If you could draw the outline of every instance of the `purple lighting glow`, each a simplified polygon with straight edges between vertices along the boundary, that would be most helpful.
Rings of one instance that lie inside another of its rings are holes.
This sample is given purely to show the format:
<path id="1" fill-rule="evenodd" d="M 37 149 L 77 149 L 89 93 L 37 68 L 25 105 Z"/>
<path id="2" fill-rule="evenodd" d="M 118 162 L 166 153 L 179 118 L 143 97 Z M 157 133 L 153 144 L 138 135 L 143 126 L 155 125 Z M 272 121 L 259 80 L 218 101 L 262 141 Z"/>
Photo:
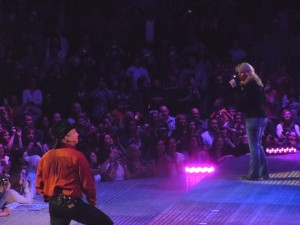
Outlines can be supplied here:
<path id="1" fill-rule="evenodd" d="M 215 168 L 213 166 L 207 167 L 208 166 L 203 167 L 199 167 L 191 166 L 193 167 L 186 166 L 185 168 L 185 172 L 190 174 L 207 173 L 211 173 L 215 171 Z"/>

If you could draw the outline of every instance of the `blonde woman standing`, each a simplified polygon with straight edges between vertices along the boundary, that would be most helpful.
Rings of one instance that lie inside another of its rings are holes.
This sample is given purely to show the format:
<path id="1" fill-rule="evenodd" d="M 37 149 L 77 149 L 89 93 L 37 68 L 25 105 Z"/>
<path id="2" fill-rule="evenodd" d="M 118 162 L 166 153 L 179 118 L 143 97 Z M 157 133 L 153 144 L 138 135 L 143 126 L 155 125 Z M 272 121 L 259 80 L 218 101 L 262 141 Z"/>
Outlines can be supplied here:
<path id="1" fill-rule="evenodd" d="M 269 175 L 267 161 L 266 157 L 261 141 L 267 122 L 267 118 L 265 110 L 265 98 L 263 88 L 263 84 L 260 78 L 255 72 L 254 68 L 248 63 L 243 62 L 236 67 L 236 71 L 238 75 L 240 82 L 241 91 L 240 100 L 240 109 L 244 114 L 246 118 L 246 127 L 248 138 L 250 153 L 250 163 L 248 172 L 247 176 L 242 177 L 243 180 L 248 180 L 269 179 Z"/>

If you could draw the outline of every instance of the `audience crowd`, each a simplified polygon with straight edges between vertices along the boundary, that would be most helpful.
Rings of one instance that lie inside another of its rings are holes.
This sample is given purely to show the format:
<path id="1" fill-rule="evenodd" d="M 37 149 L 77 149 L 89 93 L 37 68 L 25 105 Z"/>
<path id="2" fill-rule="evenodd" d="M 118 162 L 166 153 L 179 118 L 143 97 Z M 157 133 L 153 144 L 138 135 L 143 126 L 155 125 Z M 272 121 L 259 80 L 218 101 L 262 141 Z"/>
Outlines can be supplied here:
<path id="1" fill-rule="evenodd" d="M 76 148 L 87 156 L 96 182 L 163 176 L 175 176 L 182 173 L 184 165 L 219 164 L 228 156 L 236 157 L 249 153 L 244 118 L 237 106 L 237 93 L 228 83 L 234 73 L 235 66 L 244 61 L 250 62 L 255 68 L 265 84 L 266 105 L 269 121 L 263 139 L 265 147 L 297 147 L 300 134 L 299 126 L 300 120 L 300 75 L 300 15 L 297 1 L 209 0 L 193 1 L 189 0 L 141 1 L 130 0 L 122 1 L 73 0 L 57 1 L 17 0 L 0 0 L 0 149 L 1 171 L 8 171 L 11 177 L 11 187 L 7 188 L 2 182 L 0 192 L 6 189 L 10 192 L 9 202 L 30 203 L 34 194 L 35 170 L 41 156 L 52 148 L 51 128 L 58 120 L 67 119 L 74 124 L 80 135 L 80 142 Z"/>

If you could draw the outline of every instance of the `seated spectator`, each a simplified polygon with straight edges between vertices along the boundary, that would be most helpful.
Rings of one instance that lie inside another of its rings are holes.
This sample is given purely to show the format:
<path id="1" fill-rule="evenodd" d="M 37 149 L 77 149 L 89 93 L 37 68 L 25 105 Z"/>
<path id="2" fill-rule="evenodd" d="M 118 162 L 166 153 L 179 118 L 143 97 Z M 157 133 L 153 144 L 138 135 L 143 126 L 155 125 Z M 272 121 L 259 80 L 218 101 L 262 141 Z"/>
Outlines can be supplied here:
<path id="1" fill-rule="evenodd" d="M 44 115 L 43 115 L 38 122 L 37 126 L 37 130 L 38 129 L 41 131 L 43 140 L 45 140 L 45 139 L 48 134 L 50 129 L 51 129 L 52 124 L 48 116 Z"/>
<path id="2" fill-rule="evenodd" d="M 102 177 L 104 181 L 120 180 L 129 179 L 129 174 L 124 156 L 125 156 L 125 150 L 120 148 L 115 144 L 114 140 L 110 135 L 106 133 L 100 137 L 99 144 L 99 148 L 97 154 L 98 159 L 100 164 L 100 168 L 103 172 L 103 176 Z"/>
<path id="3" fill-rule="evenodd" d="M 128 169 L 130 174 L 130 178 L 132 179 L 139 178 L 152 177 L 154 174 L 154 164 L 150 162 L 146 162 L 142 160 L 140 147 L 137 145 L 133 143 L 129 145 L 127 151 L 127 161 Z"/>
<path id="4" fill-rule="evenodd" d="M 155 110 L 150 110 L 148 116 L 149 128 L 147 129 L 151 132 L 149 133 L 156 133 L 156 132 L 158 128 L 162 123 L 160 116 L 159 111 Z M 156 137 L 156 135 L 152 135 L 155 137 Z"/>
<path id="5" fill-rule="evenodd" d="M 187 150 L 188 156 L 188 163 L 195 164 L 205 164 L 209 162 L 210 161 L 208 151 L 209 150 L 205 147 L 204 147 L 199 136 L 195 135 L 190 135 L 189 138 Z"/>
<path id="6" fill-rule="evenodd" d="M 43 148 L 43 144 L 35 139 L 34 135 L 34 129 L 30 128 L 25 128 L 24 133 L 23 141 L 24 145 L 24 151 L 28 151 L 27 152 L 29 156 L 36 155 L 43 156 L 46 151 Z"/>
<path id="7" fill-rule="evenodd" d="M 297 93 L 297 87 L 294 85 L 290 85 L 288 89 L 286 94 L 282 96 L 282 109 L 289 109 L 290 113 L 291 113 L 293 122 L 298 122 L 297 119 L 298 119 L 300 103 L 299 93 Z"/>
<path id="8" fill-rule="evenodd" d="M 155 163 L 155 176 L 158 177 L 163 177 L 170 176 L 171 174 L 171 169 L 170 164 L 171 166 L 171 161 L 170 157 L 166 154 L 165 144 L 163 140 L 158 140 L 155 142 L 155 146 L 153 151 L 154 153 L 154 157 L 153 159 Z"/>
<path id="9" fill-rule="evenodd" d="M 1 162 L 0 163 L 0 180 L 1 178 L 0 185 L 0 217 L 2 217 L 10 215 L 12 213 L 11 209 L 6 207 L 7 202 L 7 198 L 8 192 L 10 188 L 9 178 L 10 180 L 9 174 L 5 171 L 3 166 Z"/>
<path id="10" fill-rule="evenodd" d="M 58 122 L 62 121 L 63 118 L 62 117 L 61 113 L 56 111 L 56 112 L 53 113 L 52 120 L 52 124 L 58 123 Z"/>
<path id="11" fill-rule="evenodd" d="M 145 146 L 146 137 L 141 131 L 140 133 L 140 128 L 138 127 L 137 120 L 134 118 L 128 118 L 130 119 L 126 119 L 124 129 L 118 131 L 117 136 L 120 137 L 116 140 L 118 140 L 119 147 L 121 146 L 125 148 L 124 150 L 132 143 L 134 143 L 138 145 L 141 149 L 142 153 L 142 157 L 146 159 L 148 156 L 148 150 L 147 146 Z"/>
<path id="12" fill-rule="evenodd" d="M 167 93 L 163 86 L 162 81 L 158 78 L 153 78 L 151 83 L 149 87 L 145 91 L 145 96 L 150 109 L 156 109 L 160 107 L 167 99 L 166 100 Z"/>
<path id="13" fill-rule="evenodd" d="M 161 105 L 159 109 L 160 113 L 161 113 L 161 117 L 163 121 L 163 122 L 167 124 L 169 129 L 168 130 L 168 136 L 172 136 L 171 135 L 173 131 L 174 129 L 175 131 L 175 118 L 170 115 L 169 108 L 165 105 Z"/>
<path id="14" fill-rule="evenodd" d="M 108 159 L 112 149 L 116 149 L 119 153 L 124 155 L 126 150 L 119 148 L 110 134 L 106 133 L 99 137 L 98 149 L 97 150 L 97 156 L 100 164 L 101 163 L 102 163 Z"/>
<path id="15" fill-rule="evenodd" d="M 11 135 L 10 135 L 9 131 L 4 129 L 0 131 L 0 143 L 3 145 L 4 149 L 5 152 L 10 155 L 13 150 L 22 150 L 23 146 L 22 137 L 22 131 L 20 128 L 12 127 L 11 131 Z"/>
<path id="16" fill-rule="evenodd" d="M 213 142 L 216 135 L 219 131 L 219 124 L 217 119 L 210 119 L 208 123 L 208 130 L 202 133 L 201 136 L 203 143 L 206 148 L 210 150 L 211 147 Z"/>
<path id="17" fill-rule="evenodd" d="M 233 105 L 226 107 L 227 113 L 229 114 L 227 114 L 229 118 L 229 120 L 223 125 L 225 125 L 231 129 L 234 127 L 235 119 L 235 117 L 237 113 L 235 106 L 231 106 Z"/>
<path id="18" fill-rule="evenodd" d="M 187 126 L 187 130 L 188 136 L 195 135 L 199 137 L 200 137 L 202 133 L 200 131 L 198 128 L 198 127 L 195 121 L 191 120 L 189 122 L 188 120 Z"/>
<path id="19" fill-rule="evenodd" d="M 107 158 L 104 162 L 100 164 L 100 171 L 104 171 L 102 176 L 104 181 L 108 181 L 125 180 L 130 178 L 130 174 L 128 170 L 127 165 L 120 151 L 119 151 L 115 148 L 111 148 L 109 154 Z"/>
<path id="20" fill-rule="evenodd" d="M 262 144 L 265 149 L 270 148 L 275 148 L 282 147 L 282 143 L 279 140 L 276 135 L 272 135 L 271 133 L 265 133 L 262 139 Z"/>
<path id="21" fill-rule="evenodd" d="M 34 138 L 35 142 L 43 142 L 43 135 L 41 131 L 36 127 L 35 122 L 33 119 L 33 117 L 30 113 L 26 112 L 25 112 L 22 118 L 22 120 L 20 126 L 20 127 L 24 132 L 25 128 L 30 128 L 34 130 Z"/>
<path id="22" fill-rule="evenodd" d="M 10 130 L 13 125 L 13 121 L 12 118 L 10 118 L 8 110 L 6 107 L 0 106 L 0 121 L 2 125 L 3 128 L 9 130 Z"/>
<path id="23" fill-rule="evenodd" d="M 27 152 L 25 151 L 22 156 L 22 160 L 25 161 L 25 164 L 27 168 L 27 176 L 29 180 L 30 180 L 32 184 L 35 184 L 36 179 L 36 172 L 39 162 L 41 158 L 39 155 L 35 155 L 29 156 Z M 31 186 L 33 194 L 37 194 L 36 193 L 35 185 L 33 185 Z"/>
<path id="24" fill-rule="evenodd" d="M 242 117 L 239 112 L 235 114 L 234 123 L 233 127 L 231 127 L 231 128 L 227 126 L 228 130 L 227 132 L 230 133 L 231 137 L 231 139 L 236 146 L 238 146 L 241 140 L 243 135 L 246 134 L 246 126 L 245 122 L 242 118 Z"/>
<path id="25" fill-rule="evenodd" d="M 3 144 L 0 143 L 0 163 L 2 164 L 3 170 L 8 171 L 9 171 L 11 165 L 10 162 L 9 158 L 11 158 L 6 154 L 5 153 L 4 149 Z"/>
<path id="26" fill-rule="evenodd" d="M 225 143 L 224 144 L 224 150 L 223 154 L 226 155 L 236 155 L 238 150 L 236 144 L 235 144 L 233 139 L 231 135 L 230 136 L 229 128 L 226 126 L 222 126 L 220 129 L 220 134 L 224 139 Z"/>
<path id="27" fill-rule="evenodd" d="M 238 148 L 237 146 L 237 151 L 235 151 L 234 155 L 237 156 L 239 156 L 247 154 L 250 152 L 248 140 L 248 136 L 246 133 L 244 134 L 243 135 L 240 142 L 239 143 Z"/>
<path id="28" fill-rule="evenodd" d="M 98 121 L 104 116 L 106 112 L 112 110 L 113 108 L 113 98 L 114 98 L 112 90 L 110 89 L 109 88 L 105 77 L 101 76 L 98 79 L 98 85 L 92 90 L 91 94 L 91 98 L 92 118 L 96 121 L 100 122 Z"/>
<path id="29" fill-rule="evenodd" d="M 130 109 L 132 94 L 129 87 L 129 83 L 126 78 L 122 78 L 122 79 L 118 81 L 117 86 L 114 90 L 113 88 L 114 94 L 114 103 L 115 109 L 122 113 L 123 113 Z"/>
<path id="30" fill-rule="evenodd" d="M 4 103 L 5 107 L 5 111 L 7 112 L 9 117 L 8 120 L 9 121 L 13 121 L 13 123 L 17 122 L 17 121 L 19 117 L 22 113 L 22 106 L 17 95 L 12 95 L 8 97 L 7 104 Z M 7 123 L 10 124 L 11 126 L 11 123 Z M 11 128 L 10 126 L 9 128 Z M 4 111 L 3 112 L 4 114 Z"/>
<path id="31" fill-rule="evenodd" d="M 220 98 L 216 98 L 213 103 L 213 111 L 210 116 L 210 119 L 217 119 L 220 125 L 223 125 L 227 123 L 231 117 L 231 116 L 227 111 L 226 107 L 225 106 L 225 102 L 224 98 L 218 97 Z"/>
<path id="32" fill-rule="evenodd" d="M 282 113 L 281 120 L 281 122 L 276 125 L 276 134 L 279 139 L 282 143 L 282 141 L 288 142 L 287 137 L 287 136 L 290 132 L 294 132 L 296 134 L 296 138 L 297 142 L 299 142 L 300 136 L 300 130 L 299 125 L 295 124 L 295 123 L 293 120 L 291 111 L 288 109 L 284 109 Z"/>
<path id="33" fill-rule="evenodd" d="M 184 79 L 183 84 L 184 84 L 175 94 L 175 112 L 187 114 L 191 108 L 197 106 L 202 99 L 202 94 L 199 86 L 197 86 L 196 77 L 195 79 L 195 74 L 192 73 L 187 75 L 188 79 Z"/>
<path id="34" fill-rule="evenodd" d="M 131 86 L 131 90 L 133 91 L 138 89 L 137 84 L 138 79 L 142 77 L 144 77 L 148 83 L 151 83 L 151 81 L 147 68 L 143 67 L 143 65 L 141 65 L 141 60 L 138 56 L 134 58 L 132 64 L 128 68 L 126 72 L 126 76 L 130 79 Z"/>
<path id="35" fill-rule="evenodd" d="M 229 155 L 224 155 L 224 147 L 225 141 L 223 137 L 221 136 L 216 136 L 213 142 L 209 154 L 210 152 L 210 158 L 213 163 L 219 164 L 223 162 L 228 156 Z"/>
<path id="36" fill-rule="evenodd" d="M 297 140 L 298 136 L 296 132 L 292 131 L 290 131 L 287 135 L 287 147 L 290 147 L 297 148 Z"/>
<path id="37" fill-rule="evenodd" d="M 30 105 L 34 109 L 33 112 L 35 112 L 34 117 L 36 119 L 40 117 L 42 112 L 41 113 L 41 108 L 43 101 L 43 95 L 42 90 L 37 87 L 37 81 L 35 78 L 31 78 L 28 82 L 28 87 L 24 89 L 23 88 L 22 97 L 22 104 L 23 106 Z"/>
<path id="38" fill-rule="evenodd" d="M 184 159 L 186 158 L 184 154 L 180 152 L 177 151 L 177 142 L 175 138 L 171 137 L 170 136 L 167 140 L 166 147 L 166 154 L 169 156 L 170 160 L 170 176 L 174 176 L 182 174 L 182 173 L 184 170 L 184 164 L 186 160 Z"/>
<path id="39" fill-rule="evenodd" d="M 208 129 L 208 124 L 206 120 L 201 119 L 200 110 L 197 108 L 192 108 L 190 113 L 191 115 L 190 119 L 194 121 L 196 124 L 199 130 L 200 135 L 201 134 Z"/>
<path id="40" fill-rule="evenodd" d="M 15 202 L 23 204 L 29 204 L 33 202 L 34 190 L 33 186 L 35 185 L 28 177 L 28 173 L 27 168 L 23 166 L 24 167 L 19 167 L 19 169 L 12 171 L 11 172 L 10 182 L 11 186 L 7 196 L 7 203 L 11 203 Z"/>
<path id="41" fill-rule="evenodd" d="M 177 143 L 178 151 L 182 152 L 181 151 L 186 148 L 187 144 L 188 134 L 187 119 L 185 114 L 178 114 L 175 119 L 176 125 L 176 127 L 172 134 L 172 138 L 173 136 L 177 141 Z"/>
<path id="42" fill-rule="evenodd" d="M 92 173 L 94 177 L 94 181 L 97 182 L 101 181 L 101 174 L 102 172 L 100 168 L 100 164 L 99 164 L 96 152 L 92 151 L 90 151 L 87 155 L 87 157 L 90 167 Z"/>

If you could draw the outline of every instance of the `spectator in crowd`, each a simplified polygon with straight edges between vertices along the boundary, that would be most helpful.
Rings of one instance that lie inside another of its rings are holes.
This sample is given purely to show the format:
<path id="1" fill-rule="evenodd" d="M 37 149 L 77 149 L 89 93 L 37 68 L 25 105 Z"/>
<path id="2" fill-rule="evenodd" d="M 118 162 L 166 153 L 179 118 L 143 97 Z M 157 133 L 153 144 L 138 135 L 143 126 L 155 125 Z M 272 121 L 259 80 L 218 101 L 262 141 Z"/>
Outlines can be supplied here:
<path id="1" fill-rule="evenodd" d="M 154 173 L 156 177 L 163 177 L 170 176 L 172 171 L 171 170 L 171 161 L 170 157 L 166 154 L 166 147 L 164 141 L 159 139 L 155 141 L 154 149 L 152 150 L 153 154 L 153 159 L 155 163 L 155 173 Z"/>
<path id="2" fill-rule="evenodd" d="M 101 181 L 101 174 L 103 174 L 103 172 L 100 167 L 100 165 L 98 161 L 97 155 L 95 151 L 89 151 L 87 154 L 87 158 L 89 163 L 92 174 L 94 177 L 94 181 L 97 182 Z"/>
<path id="3" fill-rule="evenodd" d="M 180 175 L 183 173 L 184 169 L 184 164 L 186 161 L 186 156 L 182 153 L 177 151 L 177 143 L 176 139 L 172 137 L 168 137 L 166 144 L 166 154 L 169 156 L 170 160 L 170 176 L 173 176 Z"/>
<path id="4" fill-rule="evenodd" d="M 228 122 L 231 117 L 231 115 L 227 112 L 225 100 L 223 97 L 218 97 L 220 98 L 216 98 L 213 102 L 213 109 L 211 115 L 210 113 L 210 118 L 214 118 L 217 119 L 220 125 L 223 125 Z"/>
<path id="5" fill-rule="evenodd" d="M 151 80 L 147 69 L 141 65 L 141 61 L 140 57 L 136 56 L 133 60 L 133 62 L 131 66 L 129 66 L 126 72 L 126 76 L 130 79 L 131 85 L 131 90 L 134 91 L 138 89 L 138 86 L 137 81 L 142 77 L 144 77 L 145 81 L 149 84 L 151 83 Z"/>
<path id="6" fill-rule="evenodd" d="M 0 185 L 0 217 L 9 216 L 12 212 L 12 210 L 10 208 L 6 207 L 8 191 L 10 190 L 10 183 L 9 181 L 10 177 L 8 173 L 8 172 L 5 171 L 2 162 L 0 162 L 0 176 L 1 180 Z"/>
<path id="7" fill-rule="evenodd" d="M 108 87 L 106 80 L 103 76 L 102 76 L 98 78 L 98 83 L 97 87 L 93 90 L 91 94 L 92 100 L 92 116 L 94 120 L 99 121 L 104 116 L 106 112 L 112 110 L 113 104 L 113 93 Z"/>
<path id="8" fill-rule="evenodd" d="M 282 97 L 282 109 L 289 109 L 292 114 L 292 119 L 294 122 L 298 122 L 298 117 L 300 106 L 300 97 L 298 93 L 297 92 L 297 87 L 293 85 L 291 85 L 288 90 L 286 94 Z"/>
<path id="9" fill-rule="evenodd" d="M 147 88 L 145 93 L 146 99 L 150 109 L 157 109 L 163 104 L 167 101 L 167 94 L 163 86 L 161 79 L 154 77 L 152 80 L 152 82 L 149 87 L 150 88 Z"/>
<path id="10" fill-rule="evenodd" d="M 190 135 L 188 140 L 187 153 L 188 154 L 187 158 L 187 162 L 193 165 L 197 165 L 202 164 L 200 165 L 206 164 L 210 162 L 210 158 L 208 152 L 208 150 L 201 142 L 200 136 L 196 135 Z"/>
<path id="11" fill-rule="evenodd" d="M 22 122 L 21 120 L 20 128 L 23 130 L 28 129 L 26 128 L 33 129 L 34 131 L 34 140 L 37 142 L 43 142 L 43 135 L 41 131 L 37 128 L 35 124 L 36 123 L 33 119 L 33 116 L 29 113 L 25 113 L 22 117 Z"/>
<path id="12" fill-rule="evenodd" d="M 43 136 L 44 138 L 46 134 L 50 128 L 52 124 L 50 118 L 47 116 L 43 115 L 37 123 L 37 128 L 42 132 Z"/>
<path id="13" fill-rule="evenodd" d="M 200 110 L 197 108 L 192 108 L 190 112 L 190 119 L 195 122 L 195 123 L 199 130 L 200 135 L 201 134 L 208 129 L 208 125 L 207 121 L 202 119 L 201 117 Z"/>
<path id="14" fill-rule="evenodd" d="M 250 151 L 249 148 L 248 135 L 245 133 L 244 133 L 237 147 L 237 151 L 234 152 L 234 156 L 239 156 L 247 154 L 249 154 Z M 273 137 L 272 134 L 271 137 Z M 275 145 L 271 146 L 274 147 L 274 146 Z M 266 147 L 268 146 L 263 146 Z"/>
<path id="15" fill-rule="evenodd" d="M 108 181 L 125 180 L 130 178 L 130 174 L 128 169 L 127 166 L 127 162 L 125 161 L 124 154 L 116 148 L 112 146 L 107 152 L 107 156 L 103 160 L 103 156 L 101 159 L 100 164 L 100 170 L 103 171 L 103 181 Z"/>
<path id="16" fill-rule="evenodd" d="M 172 137 L 174 137 L 177 141 L 178 146 L 177 146 L 180 153 L 183 149 L 185 149 L 187 145 L 188 133 L 187 118 L 185 114 L 177 114 L 175 120 L 175 129 L 172 133 Z"/>
<path id="17" fill-rule="evenodd" d="M 188 109 L 199 106 L 199 102 L 201 101 L 202 95 L 200 90 L 193 75 L 191 74 L 182 82 L 185 82 L 177 94 L 176 108 L 177 113 L 182 113 L 186 114 L 189 112 Z"/>
<path id="18" fill-rule="evenodd" d="M 217 119 L 210 119 L 208 123 L 208 130 L 202 133 L 201 136 L 204 145 L 210 152 L 210 149 L 212 146 L 213 141 L 215 137 L 219 132 L 219 124 Z"/>
<path id="19" fill-rule="evenodd" d="M 168 136 L 171 136 L 172 133 L 175 129 L 175 119 L 172 115 L 171 117 L 169 109 L 166 105 L 161 105 L 159 109 L 163 122 L 167 124 L 168 126 Z"/>
<path id="20" fill-rule="evenodd" d="M 7 111 L 6 107 L 0 107 L 0 121 L 2 125 L 2 127 L 8 130 L 10 130 L 12 128 L 13 124 L 12 118 L 10 118 L 8 110 Z"/>
<path id="21" fill-rule="evenodd" d="M 300 136 L 300 132 L 299 125 L 294 122 L 292 113 L 290 109 L 284 109 L 282 112 L 281 120 L 276 126 L 276 133 L 277 139 L 278 137 L 281 142 L 288 142 L 288 137 L 291 132 L 292 132 L 292 134 L 296 136 L 296 141 L 299 142 Z"/>
<path id="22" fill-rule="evenodd" d="M 90 93 L 87 87 L 87 85 L 84 79 L 78 81 L 76 89 L 73 92 L 71 98 L 72 98 L 72 102 L 77 103 L 83 106 L 84 109 L 89 109 L 90 105 Z"/>
<path id="23" fill-rule="evenodd" d="M 11 155 L 14 150 L 23 150 L 22 134 L 22 130 L 20 128 L 12 127 L 11 133 L 11 135 L 9 131 L 4 129 L 0 131 L 0 142 L 3 146 L 4 150 L 7 154 Z"/>
<path id="24" fill-rule="evenodd" d="M 196 124 L 195 121 L 191 120 L 190 119 L 187 123 L 187 130 L 188 136 L 195 135 L 199 137 L 199 139 L 202 133 L 198 131 L 200 130 L 199 129 Z"/>
<path id="25" fill-rule="evenodd" d="M 4 151 L 3 143 L 2 145 L 0 142 L 0 162 L 2 166 L 3 170 L 8 171 L 9 171 L 10 167 L 10 162 L 9 158 L 10 158 Z"/>
<path id="26" fill-rule="evenodd" d="M 235 144 L 231 134 L 228 127 L 223 125 L 223 126 L 220 127 L 220 131 L 219 135 L 223 137 L 225 142 L 224 143 L 223 155 L 235 155 L 237 150 L 238 150 L 236 144 Z"/>
<path id="27" fill-rule="evenodd" d="M 24 132 L 23 139 L 24 147 L 24 151 L 26 151 L 27 152 L 29 156 L 36 155 L 43 156 L 45 152 L 45 151 L 43 148 L 43 143 L 40 143 L 42 142 L 36 140 L 34 134 L 35 136 L 34 129 L 30 128 L 25 128 L 23 134 Z"/>
<path id="28" fill-rule="evenodd" d="M 228 156 L 230 157 L 230 155 L 225 155 L 224 154 L 224 144 L 225 142 L 223 137 L 218 135 L 214 138 L 210 151 L 209 151 L 211 162 L 218 164 L 222 163 Z"/>
<path id="29" fill-rule="evenodd" d="M 16 202 L 18 203 L 25 204 L 29 204 L 33 202 L 33 198 L 35 193 L 32 191 L 36 190 L 33 187 L 34 183 L 27 177 L 27 171 L 26 167 L 22 167 L 16 175 L 15 173 L 16 178 L 14 178 L 12 175 L 10 179 L 10 183 L 11 187 L 8 191 L 7 198 L 7 202 L 8 204 Z M 18 179 L 18 185 L 17 185 L 13 183 L 13 179 L 16 179 L 17 177 Z"/>
<path id="30" fill-rule="evenodd" d="M 41 109 L 43 102 L 43 94 L 42 90 L 38 88 L 37 80 L 35 78 L 31 78 L 28 82 L 29 82 L 28 87 L 23 90 L 22 97 L 22 102 L 23 106 L 27 106 L 27 105 L 31 106 L 31 109 L 34 114 L 33 115 L 35 122 L 39 119 L 42 113 Z"/>
<path id="31" fill-rule="evenodd" d="M 132 179 L 141 178 L 145 178 L 154 176 L 155 168 L 153 162 L 149 161 L 148 162 L 142 159 L 141 154 L 140 146 L 139 146 L 134 143 L 133 143 L 129 145 L 127 151 L 127 156 L 126 154 L 128 169 L 130 174 L 130 178 Z"/>
<path id="32" fill-rule="evenodd" d="M 278 121 L 280 106 L 280 102 L 278 98 L 277 91 L 274 86 L 273 82 L 271 80 L 267 80 L 264 89 L 266 97 L 266 111 L 268 119 L 272 121 L 270 121 L 274 126 Z"/>
<path id="33" fill-rule="evenodd" d="M 132 97 L 132 92 L 130 91 L 129 82 L 124 78 L 122 79 L 120 79 L 116 85 L 116 87 L 114 90 L 114 108 L 122 113 L 130 109 Z"/>
<path id="34" fill-rule="evenodd" d="M 230 45 L 229 51 L 231 58 L 233 64 L 236 65 L 240 63 L 246 59 L 247 54 L 245 50 L 241 47 L 240 40 L 238 39 L 234 39 L 232 42 L 231 47 Z"/>

